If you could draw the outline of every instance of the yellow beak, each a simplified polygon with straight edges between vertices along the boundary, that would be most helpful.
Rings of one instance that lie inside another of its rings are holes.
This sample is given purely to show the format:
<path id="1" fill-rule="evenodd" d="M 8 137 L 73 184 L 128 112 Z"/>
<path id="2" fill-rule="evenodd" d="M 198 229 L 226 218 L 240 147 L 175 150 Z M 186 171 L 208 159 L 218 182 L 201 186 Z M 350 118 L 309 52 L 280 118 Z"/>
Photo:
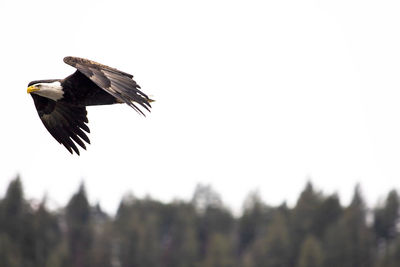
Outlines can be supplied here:
<path id="1" fill-rule="evenodd" d="M 31 87 L 30 85 L 27 89 L 27 93 L 31 93 L 37 91 L 41 90 L 33 85 Z"/>

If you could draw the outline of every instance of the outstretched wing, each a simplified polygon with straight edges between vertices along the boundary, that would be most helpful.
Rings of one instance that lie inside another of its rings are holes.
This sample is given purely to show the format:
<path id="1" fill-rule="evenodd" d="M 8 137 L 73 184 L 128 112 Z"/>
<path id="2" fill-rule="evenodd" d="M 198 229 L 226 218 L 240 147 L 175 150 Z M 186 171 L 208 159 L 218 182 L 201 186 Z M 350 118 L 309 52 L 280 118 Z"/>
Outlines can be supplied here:
<path id="1" fill-rule="evenodd" d="M 140 86 L 132 79 L 132 75 L 107 66 L 90 60 L 76 57 L 65 57 L 64 60 L 65 63 L 72 66 L 82 73 L 97 85 L 120 101 L 124 102 L 141 114 L 144 115 L 144 114 L 135 103 L 150 111 L 151 106 L 149 97 L 140 90 Z"/>
<path id="2" fill-rule="evenodd" d="M 76 145 L 77 144 L 86 150 L 85 141 L 90 145 L 90 141 L 84 131 L 88 133 L 90 132 L 89 127 L 84 123 L 88 123 L 86 107 L 82 106 L 77 106 L 66 103 L 54 101 L 35 94 L 31 94 L 34 100 L 35 105 L 40 118 L 46 128 L 50 133 L 59 143 L 63 144 L 72 155 L 74 150 L 79 155 L 79 151 Z"/>

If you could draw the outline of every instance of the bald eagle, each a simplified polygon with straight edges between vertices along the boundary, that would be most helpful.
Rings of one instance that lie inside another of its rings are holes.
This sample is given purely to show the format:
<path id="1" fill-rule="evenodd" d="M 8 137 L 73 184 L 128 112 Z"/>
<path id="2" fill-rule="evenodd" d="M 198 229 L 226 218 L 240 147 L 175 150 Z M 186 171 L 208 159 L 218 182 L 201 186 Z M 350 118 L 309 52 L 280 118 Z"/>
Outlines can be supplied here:
<path id="1" fill-rule="evenodd" d="M 40 80 L 33 81 L 28 84 L 27 91 L 32 97 L 39 116 L 44 125 L 51 135 L 72 154 L 74 152 L 79 155 L 79 151 L 76 144 L 86 150 L 84 141 L 90 145 L 90 141 L 85 132 L 89 133 L 86 106 L 99 105 L 105 105 L 119 103 L 126 103 L 140 114 L 145 115 L 141 108 L 150 111 L 152 100 L 140 90 L 140 86 L 132 79 L 133 75 L 118 70 L 90 60 L 74 57 L 65 57 L 63 62 L 77 69 L 74 73 L 64 79 Z"/>

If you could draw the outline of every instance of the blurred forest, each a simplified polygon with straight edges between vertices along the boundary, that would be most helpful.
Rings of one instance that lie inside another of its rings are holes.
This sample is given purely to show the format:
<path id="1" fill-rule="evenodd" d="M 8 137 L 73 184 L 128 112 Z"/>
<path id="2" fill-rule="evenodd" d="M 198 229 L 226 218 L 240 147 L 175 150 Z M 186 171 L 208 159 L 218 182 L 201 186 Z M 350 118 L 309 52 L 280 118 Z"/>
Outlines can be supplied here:
<path id="1" fill-rule="evenodd" d="M 163 203 L 150 198 L 139 199 L 132 196 L 124 197 L 114 217 L 104 213 L 99 205 L 89 205 L 83 184 L 71 198 L 66 207 L 50 211 L 46 206 L 46 200 L 34 203 L 25 199 L 20 179 L 16 178 L 9 185 L 5 195 L 0 202 L 0 266 L 5 267 L 166 267 L 319 267 L 400 267 L 399 197 L 396 191 L 392 191 L 374 208 L 366 208 L 359 186 L 355 188 L 351 203 L 347 206 L 342 206 L 337 195 L 325 195 L 314 189 L 311 183 L 307 183 L 293 208 L 283 204 L 275 208 L 263 202 L 257 192 L 250 193 L 245 201 L 241 216 L 236 216 L 223 204 L 219 195 L 210 186 L 198 185 L 191 200 Z"/>

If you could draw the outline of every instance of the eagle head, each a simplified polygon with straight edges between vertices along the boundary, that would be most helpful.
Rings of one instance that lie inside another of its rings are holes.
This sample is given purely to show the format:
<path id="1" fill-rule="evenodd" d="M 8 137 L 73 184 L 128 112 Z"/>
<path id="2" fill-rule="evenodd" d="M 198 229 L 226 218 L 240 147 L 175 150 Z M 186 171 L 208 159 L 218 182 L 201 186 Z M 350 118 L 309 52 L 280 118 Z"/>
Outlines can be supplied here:
<path id="1" fill-rule="evenodd" d="M 27 93 L 33 93 L 50 99 L 55 101 L 59 100 L 63 98 L 64 92 L 60 80 L 39 80 L 37 81 L 33 81 L 28 84 Z"/>

